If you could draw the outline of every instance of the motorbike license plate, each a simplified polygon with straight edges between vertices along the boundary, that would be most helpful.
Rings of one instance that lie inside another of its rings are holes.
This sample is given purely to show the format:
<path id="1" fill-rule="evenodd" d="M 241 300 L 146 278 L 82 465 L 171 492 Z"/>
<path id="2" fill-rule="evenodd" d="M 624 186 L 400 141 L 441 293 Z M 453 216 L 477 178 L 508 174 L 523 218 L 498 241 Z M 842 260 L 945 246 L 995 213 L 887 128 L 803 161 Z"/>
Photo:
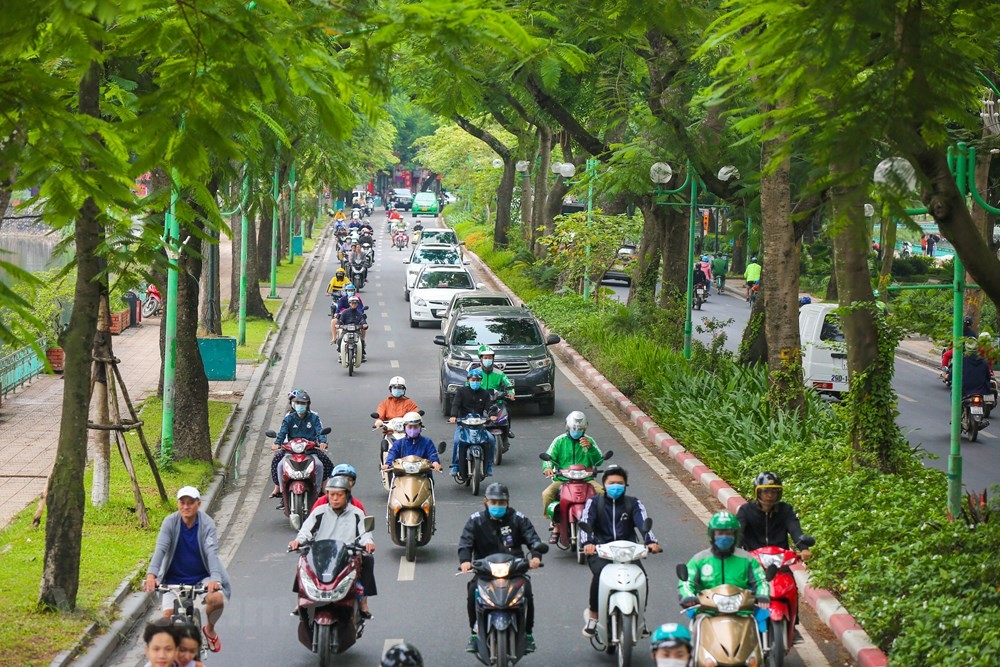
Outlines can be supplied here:
<path id="1" fill-rule="evenodd" d="M 983 413 L 983 408 L 980 406 L 970 406 L 970 410 L 971 414 L 976 415 L 982 415 Z"/>

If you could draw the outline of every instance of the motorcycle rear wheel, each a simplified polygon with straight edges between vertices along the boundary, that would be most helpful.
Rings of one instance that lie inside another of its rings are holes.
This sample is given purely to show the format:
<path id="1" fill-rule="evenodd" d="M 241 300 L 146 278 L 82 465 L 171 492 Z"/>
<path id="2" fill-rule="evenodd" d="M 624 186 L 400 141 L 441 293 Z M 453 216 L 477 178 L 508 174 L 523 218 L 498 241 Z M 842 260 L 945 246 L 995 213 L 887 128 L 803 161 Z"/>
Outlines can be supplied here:
<path id="1" fill-rule="evenodd" d="M 319 661 L 320 667 L 333 667 L 334 661 L 334 652 L 332 644 L 332 637 L 333 627 L 329 625 L 320 625 L 317 629 L 317 638 Z"/>
<path id="2" fill-rule="evenodd" d="M 620 634 L 620 639 L 616 647 L 616 657 L 618 667 L 631 667 L 632 661 L 632 649 L 635 642 L 635 626 L 637 622 L 637 618 L 633 616 L 629 616 L 625 617 L 619 614 L 618 619 Z"/>
<path id="3" fill-rule="evenodd" d="M 411 526 L 407 526 L 405 529 L 405 557 L 407 562 L 414 562 L 415 560 L 417 545 L 417 531 L 415 527 Z"/>
<path id="4" fill-rule="evenodd" d="M 767 661 L 767 667 L 783 667 L 784 663 L 786 648 L 785 646 L 788 620 L 784 620 L 770 623 L 771 631 L 771 646 Z"/>
<path id="5" fill-rule="evenodd" d="M 968 408 L 964 408 L 961 419 L 961 432 L 968 438 L 970 442 L 975 442 L 978 437 L 978 427 Z"/>
<path id="6" fill-rule="evenodd" d="M 148 296 L 142 307 L 142 316 L 145 318 L 151 317 L 158 313 L 159 309 L 159 302 L 155 299 Z"/>

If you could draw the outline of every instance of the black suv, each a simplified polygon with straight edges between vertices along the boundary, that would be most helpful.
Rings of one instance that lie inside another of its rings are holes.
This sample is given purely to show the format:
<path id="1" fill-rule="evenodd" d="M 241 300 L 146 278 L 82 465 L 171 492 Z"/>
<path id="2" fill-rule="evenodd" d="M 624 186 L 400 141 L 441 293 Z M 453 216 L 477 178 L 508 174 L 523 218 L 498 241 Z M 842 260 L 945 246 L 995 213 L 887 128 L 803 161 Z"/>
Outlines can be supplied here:
<path id="1" fill-rule="evenodd" d="M 406 188 L 394 188 L 391 198 L 391 201 L 397 209 L 410 211 L 413 201 L 413 195 L 410 189 Z"/>
<path id="2" fill-rule="evenodd" d="M 534 317 L 524 308 L 509 306 L 478 306 L 464 309 L 450 321 L 444 333 L 435 337 L 434 343 L 443 346 L 439 392 L 443 415 L 450 415 L 451 403 L 458 388 L 465 384 L 469 367 L 479 363 L 477 351 L 480 345 L 488 345 L 495 350 L 495 367 L 505 373 L 513 384 L 517 402 L 536 401 L 541 415 L 553 415 L 555 410 L 555 361 L 547 346 L 561 342 L 560 336 L 554 334 L 544 337 Z"/>

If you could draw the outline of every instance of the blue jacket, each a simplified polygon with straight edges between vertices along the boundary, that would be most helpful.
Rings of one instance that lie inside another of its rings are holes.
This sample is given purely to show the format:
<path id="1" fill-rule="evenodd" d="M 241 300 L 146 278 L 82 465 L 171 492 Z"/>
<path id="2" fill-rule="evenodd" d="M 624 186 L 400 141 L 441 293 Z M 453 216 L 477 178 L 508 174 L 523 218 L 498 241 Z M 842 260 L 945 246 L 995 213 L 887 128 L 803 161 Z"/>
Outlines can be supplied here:
<path id="1" fill-rule="evenodd" d="M 345 310 L 349 309 L 349 297 L 345 294 L 338 300 L 336 308 L 338 313 Z M 365 312 L 365 306 L 362 300 L 359 295 L 359 303 L 358 308 L 359 312 Z"/>
<path id="2" fill-rule="evenodd" d="M 407 437 L 402 438 L 394 442 L 389 451 L 385 463 L 390 467 L 395 459 L 407 456 L 416 456 L 435 462 L 440 463 L 439 457 L 435 446 L 432 440 L 425 436 L 421 435 L 414 439 Z"/>
<path id="3" fill-rule="evenodd" d="M 338 312 L 337 317 L 338 324 L 365 324 L 367 319 L 366 314 L 361 310 L 360 305 L 355 311 L 350 308 Z"/>
<path id="4" fill-rule="evenodd" d="M 279 445 L 284 443 L 286 439 L 304 438 L 314 442 L 327 443 L 327 436 L 319 434 L 323 429 L 319 414 L 308 410 L 303 417 L 299 417 L 295 412 L 288 413 L 284 418 L 282 424 L 274 442 Z"/>
<path id="5" fill-rule="evenodd" d="M 636 497 L 626 496 L 614 500 L 605 494 L 592 496 L 585 505 L 582 518 L 590 525 L 592 533 L 580 532 L 581 544 L 603 544 L 618 540 L 636 541 L 635 529 L 641 527 L 647 516 L 645 507 Z M 651 529 L 645 537 L 645 544 L 658 543 Z M 599 515 L 599 508 L 603 503 L 604 509 L 603 515 Z"/>

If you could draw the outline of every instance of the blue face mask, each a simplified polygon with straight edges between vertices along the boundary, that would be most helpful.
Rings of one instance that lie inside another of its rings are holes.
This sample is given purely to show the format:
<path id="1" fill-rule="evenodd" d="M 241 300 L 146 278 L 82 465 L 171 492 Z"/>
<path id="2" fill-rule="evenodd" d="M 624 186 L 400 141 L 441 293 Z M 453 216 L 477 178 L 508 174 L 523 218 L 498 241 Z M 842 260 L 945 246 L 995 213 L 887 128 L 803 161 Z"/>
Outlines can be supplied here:
<path id="1" fill-rule="evenodd" d="M 485 358 L 481 360 L 482 366 L 487 369 L 492 367 L 493 365 L 493 359 L 489 358 Z"/>
<path id="2" fill-rule="evenodd" d="M 624 495 L 625 489 L 625 485 L 623 484 L 612 483 L 612 484 L 605 485 L 605 490 L 608 496 L 613 499 L 617 499 Z"/>
<path id="3" fill-rule="evenodd" d="M 490 516 L 495 519 L 500 519 L 505 515 L 507 511 L 507 507 L 503 506 L 489 506 L 488 509 Z"/>
<path id="4" fill-rule="evenodd" d="M 296 403 L 294 405 L 294 409 L 297 415 L 302 416 L 307 412 L 307 405 L 303 404 Z"/>
<path id="5" fill-rule="evenodd" d="M 574 440 L 578 440 L 582 438 L 585 432 L 581 430 L 570 430 L 568 434 Z"/>
<path id="6" fill-rule="evenodd" d="M 731 535 L 716 535 L 713 541 L 715 547 L 719 550 L 724 552 L 727 551 L 733 547 L 735 542 L 735 537 Z"/>
<path id="7" fill-rule="evenodd" d="M 471 381 L 469 382 L 469 386 L 473 391 L 478 390 L 481 388 L 481 384 L 483 384 L 479 381 Z"/>
<path id="8" fill-rule="evenodd" d="M 396 398 L 401 398 L 404 394 L 404 389 L 394 388 L 392 389 L 391 390 L 391 395 Z"/>

